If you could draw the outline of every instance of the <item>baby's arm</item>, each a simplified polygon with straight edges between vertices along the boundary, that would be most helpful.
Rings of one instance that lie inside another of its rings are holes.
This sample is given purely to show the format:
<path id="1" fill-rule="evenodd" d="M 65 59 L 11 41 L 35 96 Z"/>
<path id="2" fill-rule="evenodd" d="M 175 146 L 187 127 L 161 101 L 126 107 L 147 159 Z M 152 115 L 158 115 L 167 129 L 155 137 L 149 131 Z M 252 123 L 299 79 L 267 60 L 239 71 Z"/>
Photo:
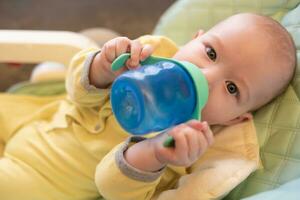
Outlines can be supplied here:
<path id="1" fill-rule="evenodd" d="M 151 199 L 156 191 L 156 188 L 159 183 L 166 164 L 171 164 L 181 166 L 189 166 L 199 158 L 213 142 L 213 135 L 208 125 L 205 123 L 193 120 L 180 125 L 167 132 L 173 136 L 176 142 L 175 148 L 167 148 L 163 147 L 163 143 L 167 135 L 167 134 L 162 134 L 150 139 L 144 140 L 138 137 L 133 137 L 126 143 L 117 147 L 104 158 L 97 167 L 95 178 L 96 184 L 99 191 L 106 199 L 121 199 L 125 200 L 129 199 L 142 200 L 147 200 Z M 130 143 L 135 143 L 131 145 Z"/>
<path id="2" fill-rule="evenodd" d="M 136 40 L 130 40 L 124 37 L 118 37 L 107 42 L 101 50 L 97 49 L 87 49 L 80 52 L 73 58 L 67 73 L 66 84 L 66 88 L 70 99 L 78 105 L 86 107 L 98 107 L 108 100 L 109 96 L 109 92 L 108 87 L 117 76 L 129 68 L 134 68 L 138 66 L 140 60 L 147 58 L 152 52 L 152 48 L 148 45 L 143 46 Z M 111 64 L 115 58 L 116 58 L 121 54 L 127 52 L 131 52 L 131 57 L 126 64 L 127 67 L 115 72 L 111 70 Z"/>

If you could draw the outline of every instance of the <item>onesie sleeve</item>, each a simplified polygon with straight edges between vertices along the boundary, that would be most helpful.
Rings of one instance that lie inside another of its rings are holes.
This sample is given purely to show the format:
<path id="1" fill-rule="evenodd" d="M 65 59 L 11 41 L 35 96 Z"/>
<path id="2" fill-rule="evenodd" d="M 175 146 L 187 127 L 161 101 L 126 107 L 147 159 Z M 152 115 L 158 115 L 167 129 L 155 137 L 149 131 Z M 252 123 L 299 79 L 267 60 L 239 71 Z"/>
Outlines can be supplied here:
<path id="1" fill-rule="evenodd" d="M 149 35 L 145 35 L 138 38 L 138 39 L 141 43 L 141 44 L 145 45 L 147 44 L 152 46 L 154 51 L 152 55 L 156 56 L 165 57 L 172 57 L 178 50 L 178 48 L 175 42 L 174 42 L 170 39 L 164 36 L 157 36 Z"/>
<path id="2" fill-rule="evenodd" d="M 164 168 L 156 172 L 146 172 L 135 168 L 127 163 L 123 156 L 125 151 L 127 150 L 129 146 L 146 138 L 143 138 L 134 136 L 130 138 L 125 142 L 115 147 L 110 153 L 105 156 L 99 164 L 96 169 L 95 179 L 96 185 L 101 196 L 108 200 L 133 200 L 147 200 L 151 199 L 160 180 L 161 176 L 164 171 Z"/>
<path id="3" fill-rule="evenodd" d="M 100 89 L 90 84 L 89 77 L 89 73 L 91 64 L 94 58 L 101 49 L 92 48 L 83 50 L 75 55 L 72 60 L 68 69 L 66 79 L 66 88 L 68 95 L 68 99 L 75 103 L 77 105 L 85 107 L 91 107 L 100 106 L 104 104 L 108 100 L 110 89 Z"/>

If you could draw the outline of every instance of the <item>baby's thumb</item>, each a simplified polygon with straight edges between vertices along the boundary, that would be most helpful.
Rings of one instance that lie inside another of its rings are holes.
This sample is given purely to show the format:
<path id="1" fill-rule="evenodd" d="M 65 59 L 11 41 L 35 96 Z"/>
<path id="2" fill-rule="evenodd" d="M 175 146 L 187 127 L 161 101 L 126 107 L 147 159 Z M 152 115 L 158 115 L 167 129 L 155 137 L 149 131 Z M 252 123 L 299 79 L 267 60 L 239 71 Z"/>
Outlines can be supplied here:
<path id="1" fill-rule="evenodd" d="M 193 120 L 188 121 L 186 124 L 192 128 L 196 129 L 197 130 L 203 130 L 205 127 L 205 122 L 202 122 L 198 120 L 193 119 Z"/>

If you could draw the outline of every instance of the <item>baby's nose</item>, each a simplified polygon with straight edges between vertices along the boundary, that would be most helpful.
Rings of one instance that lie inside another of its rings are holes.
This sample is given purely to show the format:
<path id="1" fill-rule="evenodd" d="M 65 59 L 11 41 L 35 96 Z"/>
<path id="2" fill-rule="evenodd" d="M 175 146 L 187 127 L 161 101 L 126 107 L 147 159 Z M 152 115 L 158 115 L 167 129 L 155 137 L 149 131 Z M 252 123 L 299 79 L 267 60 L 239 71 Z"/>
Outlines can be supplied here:
<path id="1" fill-rule="evenodd" d="M 205 68 L 201 68 L 202 73 L 203 73 L 207 80 L 210 91 L 214 86 L 215 85 L 219 83 L 223 80 L 223 73 L 217 68 L 212 67 L 209 67 Z"/>

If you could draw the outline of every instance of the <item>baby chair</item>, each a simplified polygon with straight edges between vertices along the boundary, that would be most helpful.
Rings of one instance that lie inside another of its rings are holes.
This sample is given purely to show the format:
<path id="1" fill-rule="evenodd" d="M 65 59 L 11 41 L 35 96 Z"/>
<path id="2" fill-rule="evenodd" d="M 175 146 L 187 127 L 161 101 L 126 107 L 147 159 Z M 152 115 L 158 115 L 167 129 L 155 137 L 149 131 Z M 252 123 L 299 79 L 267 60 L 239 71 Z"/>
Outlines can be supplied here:
<path id="1" fill-rule="evenodd" d="M 35 64 L 39 63 L 32 72 L 30 80 L 18 83 L 10 87 L 7 91 L 9 93 L 28 94 L 41 95 L 39 96 L 60 94 L 65 92 L 64 83 L 64 79 L 66 71 L 66 67 L 69 63 L 72 57 L 78 52 L 83 49 L 93 47 L 100 47 L 108 40 L 118 36 L 118 33 L 105 28 L 89 28 L 78 33 L 65 31 L 52 31 L 4 30 L 0 30 L 0 48 L 1 52 L 0 61 L 3 63 L 10 63 Z"/>

